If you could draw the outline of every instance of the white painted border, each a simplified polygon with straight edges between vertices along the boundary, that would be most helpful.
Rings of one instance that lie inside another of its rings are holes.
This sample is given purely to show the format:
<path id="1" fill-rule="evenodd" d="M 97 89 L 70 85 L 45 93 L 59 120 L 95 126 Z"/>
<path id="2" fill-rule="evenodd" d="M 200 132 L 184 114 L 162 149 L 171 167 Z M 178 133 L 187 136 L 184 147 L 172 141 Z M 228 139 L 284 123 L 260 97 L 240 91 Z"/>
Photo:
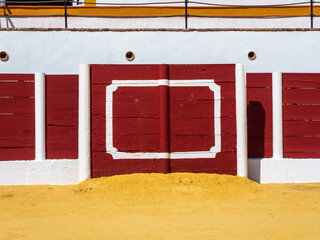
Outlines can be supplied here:
<path id="1" fill-rule="evenodd" d="M 214 92 L 214 112 L 215 116 L 214 120 L 215 138 L 215 145 L 208 151 L 182 152 L 174 152 L 170 153 L 170 158 L 173 159 L 196 158 L 214 158 L 216 154 L 221 151 L 221 99 L 220 87 L 215 83 L 213 79 L 178 80 L 172 80 L 160 79 L 158 80 L 113 80 L 111 85 L 106 87 L 106 145 L 107 153 L 111 154 L 114 159 L 152 159 L 167 158 L 168 153 L 160 153 L 142 152 L 136 153 L 120 152 L 114 147 L 113 142 L 113 92 L 115 92 L 119 86 L 124 87 L 122 86 L 131 87 L 140 86 L 147 87 L 163 85 L 168 85 L 169 87 L 206 86 L 210 88 L 210 90 Z"/>
<path id="2" fill-rule="evenodd" d="M 78 106 L 79 111 L 79 115 L 78 122 L 79 120 L 78 133 L 78 148 L 79 170 L 79 182 L 89 179 L 91 176 L 91 126 L 90 119 L 91 115 L 90 102 L 90 65 L 86 64 L 80 64 L 79 73 L 79 108 Z"/>
<path id="3" fill-rule="evenodd" d="M 46 184 L 55 185 L 60 185 L 75 184 L 79 183 L 78 176 L 78 160 L 66 159 L 49 159 L 51 160 L 39 161 L 0 161 L 0 185 L 42 185 Z"/>
<path id="4" fill-rule="evenodd" d="M 283 157 L 283 121 L 282 100 L 282 73 L 278 72 L 274 72 L 272 75 L 272 100 L 273 132 L 273 158 L 278 158 L 282 159 Z"/>
<path id="5" fill-rule="evenodd" d="M 249 173 L 248 178 L 252 180 L 262 184 L 273 183 L 307 183 L 320 182 L 320 159 L 289 159 L 264 158 L 260 159 L 248 159 L 248 165 Z"/>
<path id="6" fill-rule="evenodd" d="M 35 93 L 35 160 L 38 161 L 44 161 L 46 158 L 46 98 L 45 93 L 46 79 L 45 74 L 41 72 L 37 72 L 36 74 L 35 72 L 35 81 L 34 85 Z"/>
<path id="7" fill-rule="evenodd" d="M 236 64 L 236 84 L 235 82 L 236 88 L 236 114 L 237 136 L 237 173 L 239 176 L 246 177 L 248 176 L 248 169 L 247 138 L 247 109 L 246 86 L 246 68 L 244 64 Z"/>

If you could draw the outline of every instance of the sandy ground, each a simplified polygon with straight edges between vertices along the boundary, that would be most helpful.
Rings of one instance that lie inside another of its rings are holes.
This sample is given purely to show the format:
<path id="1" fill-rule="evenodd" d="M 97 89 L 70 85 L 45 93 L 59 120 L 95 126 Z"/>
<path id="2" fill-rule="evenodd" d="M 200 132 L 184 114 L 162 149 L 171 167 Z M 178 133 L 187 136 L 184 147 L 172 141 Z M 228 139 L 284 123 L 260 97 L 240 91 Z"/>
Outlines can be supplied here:
<path id="1" fill-rule="evenodd" d="M 277 239 L 285 240 L 304 239 L 309 240 L 320 239 L 320 184 L 280 184 L 260 185 L 244 178 L 223 175 L 207 174 L 138 174 L 118 176 L 89 180 L 78 185 L 70 186 L 0 186 L 0 240 L 23 239 L 77 239 L 109 239 L 130 239 L 141 240 L 145 239 L 184 240 L 193 239 L 202 240 L 211 239 L 258 240 Z"/>

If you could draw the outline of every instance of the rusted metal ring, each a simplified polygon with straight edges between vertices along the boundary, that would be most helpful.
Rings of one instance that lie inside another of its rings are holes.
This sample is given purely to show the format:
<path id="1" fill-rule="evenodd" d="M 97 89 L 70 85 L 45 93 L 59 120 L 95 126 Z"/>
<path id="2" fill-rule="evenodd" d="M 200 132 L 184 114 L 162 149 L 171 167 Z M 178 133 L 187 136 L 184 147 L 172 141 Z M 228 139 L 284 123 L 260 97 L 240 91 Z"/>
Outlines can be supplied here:
<path id="1" fill-rule="evenodd" d="M 3 51 L 1 51 L 0 54 L 0 60 L 2 61 L 6 61 L 7 60 L 9 56 L 7 52 Z"/>
<path id="2" fill-rule="evenodd" d="M 248 59 L 251 60 L 255 60 L 256 56 L 256 53 L 253 51 L 249 51 L 248 55 Z"/>
<path id="3" fill-rule="evenodd" d="M 125 56 L 128 61 L 133 61 L 135 57 L 134 53 L 131 51 L 127 51 L 129 52 L 126 52 Z"/>

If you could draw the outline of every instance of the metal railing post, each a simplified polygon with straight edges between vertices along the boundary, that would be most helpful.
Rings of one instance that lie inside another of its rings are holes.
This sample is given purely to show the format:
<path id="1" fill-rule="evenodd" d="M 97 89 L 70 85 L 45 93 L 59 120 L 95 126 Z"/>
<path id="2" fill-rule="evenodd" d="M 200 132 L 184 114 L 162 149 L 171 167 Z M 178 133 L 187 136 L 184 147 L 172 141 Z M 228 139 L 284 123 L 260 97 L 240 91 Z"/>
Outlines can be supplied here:
<path id="1" fill-rule="evenodd" d="M 68 15 L 67 10 L 67 4 L 68 0 L 64 0 L 65 12 L 64 10 L 65 22 L 65 28 L 68 28 L 67 19 Z"/>
<path id="2" fill-rule="evenodd" d="M 188 0 L 185 0 L 185 29 L 189 28 L 188 27 Z"/>
<path id="3" fill-rule="evenodd" d="M 311 28 L 313 28 L 313 21 L 314 17 L 313 8 L 313 0 L 310 0 L 311 7 L 311 11 L 310 15 L 311 19 Z"/>

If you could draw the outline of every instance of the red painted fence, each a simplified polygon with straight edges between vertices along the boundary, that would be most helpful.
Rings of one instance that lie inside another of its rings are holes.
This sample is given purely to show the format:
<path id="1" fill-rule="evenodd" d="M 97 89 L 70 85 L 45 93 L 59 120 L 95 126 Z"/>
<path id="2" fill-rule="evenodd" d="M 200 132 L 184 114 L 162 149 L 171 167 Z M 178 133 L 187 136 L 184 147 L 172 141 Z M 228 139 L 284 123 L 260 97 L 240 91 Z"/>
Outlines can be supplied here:
<path id="1" fill-rule="evenodd" d="M 34 102 L 34 75 L 30 74 L 0 74 L 0 161 L 11 160 L 30 160 L 34 159 L 35 137 Z"/>
<path id="2" fill-rule="evenodd" d="M 273 156 L 272 145 L 272 77 L 272 73 L 247 73 L 247 111 L 248 133 L 248 158 L 269 158 Z"/>
<path id="3" fill-rule="evenodd" d="M 320 158 L 320 74 L 299 74 L 287 73 L 283 75 L 283 116 L 284 138 L 284 157 L 291 158 Z"/>
<path id="4" fill-rule="evenodd" d="M 47 75 L 46 78 L 46 153 L 47 159 L 78 159 L 78 75 Z"/>
<path id="5" fill-rule="evenodd" d="M 158 153 L 170 149 L 170 161 L 169 168 L 171 172 L 208 172 L 237 174 L 236 147 L 235 83 L 235 65 L 168 65 L 166 71 L 164 65 L 91 65 L 92 158 L 92 173 L 93 177 L 138 172 L 161 172 L 166 171 L 164 162 L 159 160 Z M 219 143 L 220 136 L 215 134 L 215 118 L 221 119 L 221 149 L 214 158 L 200 157 L 195 158 L 190 156 L 190 152 L 206 152 Z M 207 86 L 191 86 L 190 83 L 200 79 L 211 80 L 221 89 L 221 99 L 215 100 L 215 93 Z M 168 76 L 171 86 L 158 86 L 158 82 L 152 85 L 154 80 L 161 79 Z M 221 116 L 216 116 L 216 101 L 221 102 Z M 184 153 L 183 157 L 174 158 L 175 153 Z M 175 81 L 182 81 L 181 86 L 171 84 Z M 163 134 L 162 130 L 167 128 L 169 132 Z M 124 153 L 122 157 L 117 157 L 120 153 Z M 168 96 L 167 102 L 162 100 Z M 132 84 L 140 82 L 139 86 Z"/>
<path id="6" fill-rule="evenodd" d="M 235 72 L 235 65 L 91 65 L 92 176 L 105 176 L 137 172 L 210 172 L 236 174 L 237 169 L 236 158 Z M 282 74 L 283 84 L 283 108 L 284 158 L 320 158 L 320 74 L 286 74 Z M 34 83 L 34 74 L 0 74 L 0 161 L 11 160 L 33 160 L 35 156 Z M 78 75 L 46 75 L 46 159 L 78 159 Z M 248 154 L 248 158 L 269 158 L 273 156 L 272 143 L 272 73 L 247 73 L 247 80 Z M 166 158 L 114 158 L 107 145 L 107 135 L 112 133 L 112 143 L 118 152 L 133 153 L 150 153 L 203 152 L 208 151 L 217 144 L 217 136 L 215 131 L 216 105 L 216 93 L 207 86 L 185 85 L 175 85 L 131 86 L 129 81 L 150 81 L 159 79 L 188 82 L 214 79 L 214 83 L 220 88 L 221 113 L 219 117 L 221 124 L 221 149 L 214 158 L 191 158 L 187 157 L 177 158 L 170 156 Z M 114 84 L 114 80 L 123 81 L 112 93 L 112 105 L 106 102 L 107 88 Z M 105 114 L 108 109 L 112 111 L 112 132 L 108 133 L 106 125 L 109 117 Z"/>
<path id="7" fill-rule="evenodd" d="M 34 98 L 34 74 L 0 74 L 0 161 L 13 160 L 33 160 L 35 157 L 35 131 Z M 78 75 L 48 75 L 46 78 L 46 154 L 48 159 L 77 159 L 78 155 L 77 151 L 78 145 Z"/>

